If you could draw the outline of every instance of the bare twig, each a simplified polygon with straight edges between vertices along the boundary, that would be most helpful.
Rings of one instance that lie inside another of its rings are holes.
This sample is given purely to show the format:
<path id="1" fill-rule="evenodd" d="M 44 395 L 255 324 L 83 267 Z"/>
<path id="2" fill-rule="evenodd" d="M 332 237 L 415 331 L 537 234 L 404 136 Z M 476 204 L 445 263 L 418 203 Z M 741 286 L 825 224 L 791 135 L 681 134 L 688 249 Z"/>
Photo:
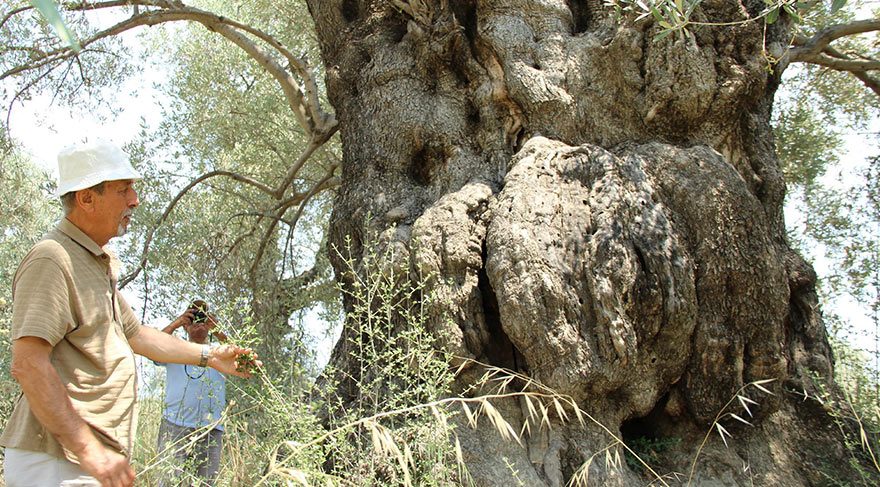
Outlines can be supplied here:
<path id="1" fill-rule="evenodd" d="M 122 289 L 135 278 L 137 277 L 146 264 L 149 249 L 156 231 L 164 222 L 184 195 L 197 185 L 204 181 L 213 177 L 222 176 L 230 177 L 234 180 L 253 186 L 270 195 L 274 195 L 275 190 L 260 182 L 233 172 L 227 171 L 212 171 L 197 178 L 191 182 L 179 192 L 167 207 L 159 219 L 153 226 L 147 234 L 139 263 L 132 272 L 120 279 L 119 284 Z"/>
<path id="2" fill-rule="evenodd" d="M 306 193 L 297 193 L 287 200 L 287 204 L 277 210 L 281 215 L 291 206 L 295 204 L 299 204 L 298 210 L 293 220 L 294 227 L 296 225 L 307 203 L 315 194 L 326 189 L 337 186 L 339 182 L 332 178 L 337 168 L 335 164 L 329 167 L 323 178 L 319 181 Z M 260 262 L 267 246 L 273 231 L 281 217 L 271 221 L 261 241 L 255 256 L 250 271 L 251 280 L 255 279 L 256 269 Z"/>

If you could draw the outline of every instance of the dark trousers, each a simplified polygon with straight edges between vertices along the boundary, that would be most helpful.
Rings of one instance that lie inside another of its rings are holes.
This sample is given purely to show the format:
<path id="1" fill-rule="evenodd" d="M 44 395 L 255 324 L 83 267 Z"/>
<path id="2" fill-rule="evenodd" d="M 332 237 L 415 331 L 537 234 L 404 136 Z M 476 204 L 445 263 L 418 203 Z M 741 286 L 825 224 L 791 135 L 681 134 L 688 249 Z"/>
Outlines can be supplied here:
<path id="1" fill-rule="evenodd" d="M 168 474 L 164 474 L 159 487 L 182 486 L 213 486 L 216 480 L 221 458 L 223 431 L 216 429 L 207 432 L 204 428 L 195 429 L 176 425 L 163 418 L 160 427 L 158 449 L 165 462 L 169 462 L 169 468 L 162 470 Z"/>

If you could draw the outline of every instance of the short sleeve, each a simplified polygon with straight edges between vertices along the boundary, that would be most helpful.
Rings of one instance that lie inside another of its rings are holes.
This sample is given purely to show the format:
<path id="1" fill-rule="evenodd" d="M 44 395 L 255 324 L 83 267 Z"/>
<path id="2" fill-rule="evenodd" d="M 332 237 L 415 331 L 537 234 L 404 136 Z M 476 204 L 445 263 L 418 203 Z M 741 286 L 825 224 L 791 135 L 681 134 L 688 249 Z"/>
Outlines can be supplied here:
<path id="1" fill-rule="evenodd" d="M 70 309 L 70 299 L 69 282 L 60 266 L 49 258 L 41 257 L 25 261 L 17 272 L 13 290 L 13 305 L 12 336 L 13 340 L 28 336 L 42 338 L 54 346 L 62 340 L 66 334 L 74 329 L 74 322 Z"/>
<path id="2" fill-rule="evenodd" d="M 120 292 L 117 289 L 116 294 L 121 314 L 120 316 L 126 338 L 131 339 L 139 333 L 141 322 L 137 317 L 132 309 Z"/>

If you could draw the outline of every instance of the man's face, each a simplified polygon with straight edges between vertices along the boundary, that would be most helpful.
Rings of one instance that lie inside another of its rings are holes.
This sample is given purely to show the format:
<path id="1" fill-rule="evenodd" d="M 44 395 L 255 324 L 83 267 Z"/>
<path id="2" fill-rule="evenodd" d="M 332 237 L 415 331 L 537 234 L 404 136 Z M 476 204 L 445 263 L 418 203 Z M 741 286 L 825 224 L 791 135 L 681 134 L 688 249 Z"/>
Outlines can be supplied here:
<path id="1" fill-rule="evenodd" d="M 196 343 L 205 343 L 208 337 L 209 331 L 207 322 L 203 322 L 193 323 L 184 326 L 185 330 L 189 336 L 189 340 Z"/>
<path id="2" fill-rule="evenodd" d="M 99 223 L 107 236 L 107 239 L 124 235 L 126 232 L 131 219 L 132 210 L 139 205 L 138 196 L 133 186 L 134 180 L 117 180 L 115 181 L 107 181 L 104 186 L 103 194 L 95 192 L 95 221 Z"/>

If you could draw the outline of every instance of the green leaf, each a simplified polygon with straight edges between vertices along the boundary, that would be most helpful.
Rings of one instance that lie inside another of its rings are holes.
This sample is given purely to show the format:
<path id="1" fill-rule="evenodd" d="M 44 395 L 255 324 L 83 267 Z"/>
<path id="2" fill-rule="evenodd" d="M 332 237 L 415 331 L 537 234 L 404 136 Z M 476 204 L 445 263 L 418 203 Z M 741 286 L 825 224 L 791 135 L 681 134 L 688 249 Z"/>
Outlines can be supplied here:
<path id="1" fill-rule="evenodd" d="M 654 42 L 661 40 L 670 35 L 673 31 L 674 30 L 668 29 L 657 34 L 654 38 Z"/>
<path id="2" fill-rule="evenodd" d="M 30 0 L 30 2 L 43 16 L 54 29 L 59 37 L 76 53 L 81 52 L 81 47 L 79 43 L 73 35 L 62 18 L 57 5 L 53 0 Z"/>
<path id="3" fill-rule="evenodd" d="M 651 12 L 657 22 L 666 20 L 664 18 L 658 9 L 652 4 L 650 7 Z"/>
<path id="4" fill-rule="evenodd" d="M 802 19 L 797 10 L 794 6 L 788 4 L 784 4 L 783 7 L 787 13 L 789 13 L 795 22 L 796 23 L 802 23 Z"/>
<path id="5" fill-rule="evenodd" d="M 767 24 L 771 24 L 775 23 L 778 19 L 779 15 L 779 9 L 778 7 L 772 10 L 767 14 L 766 21 Z"/>
<path id="6" fill-rule="evenodd" d="M 833 14 L 845 6 L 847 0 L 833 0 L 832 3 L 830 12 Z"/>

